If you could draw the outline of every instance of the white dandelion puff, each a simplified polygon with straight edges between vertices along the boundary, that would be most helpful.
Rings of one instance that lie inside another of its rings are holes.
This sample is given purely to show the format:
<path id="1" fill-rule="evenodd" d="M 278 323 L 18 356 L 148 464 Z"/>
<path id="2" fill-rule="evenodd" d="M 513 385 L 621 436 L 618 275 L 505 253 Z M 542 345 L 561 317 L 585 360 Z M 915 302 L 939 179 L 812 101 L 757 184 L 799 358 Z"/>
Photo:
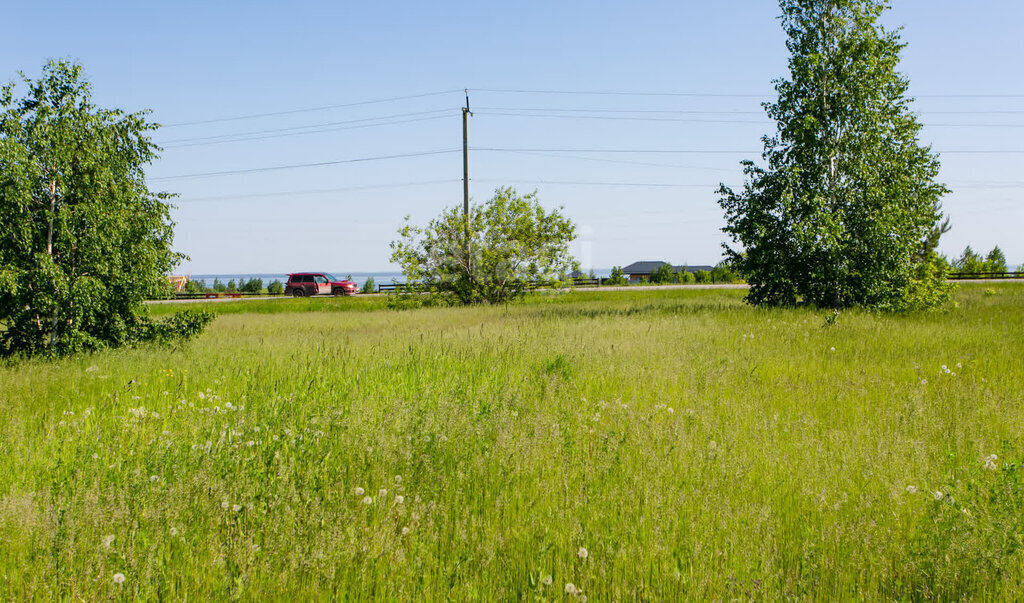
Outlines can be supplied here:
<path id="1" fill-rule="evenodd" d="M 178 535 L 178 529 L 175 527 L 171 527 L 169 530 L 169 532 L 172 537 Z"/>
<path id="2" fill-rule="evenodd" d="M 159 479 L 160 478 L 156 475 L 151 475 L 149 479 L 150 482 L 157 482 Z"/>
<path id="3" fill-rule="evenodd" d="M 916 486 L 912 485 L 908 485 L 906 489 L 907 493 L 912 494 L 916 494 L 918 490 Z"/>
<path id="4" fill-rule="evenodd" d="M 371 505 L 373 501 L 372 502 L 372 497 L 368 496 L 365 496 L 362 500 L 362 502 L 366 505 Z"/>
<path id="5" fill-rule="evenodd" d="M 378 494 L 380 499 L 381 498 L 386 498 L 388 491 L 385 489 L 380 489 Z"/>
<path id="6" fill-rule="evenodd" d="M 361 496 L 365 494 L 365 490 L 361 487 L 356 487 L 354 490 L 354 494 L 357 496 Z"/>
<path id="7" fill-rule="evenodd" d="M 122 573 L 115 573 L 113 576 L 113 582 L 116 584 L 122 584 L 124 583 L 126 579 L 124 574 Z"/>
<path id="8" fill-rule="evenodd" d="M 984 467 L 987 470 L 993 471 L 997 470 L 996 461 L 998 457 L 994 454 L 992 454 L 985 458 Z"/>
<path id="9" fill-rule="evenodd" d="M 943 492 L 939 491 L 934 491 L 933 494 L 934 499 L 938 501 L 942 499 L 944 495 Z"/>
<path id="10" fill-rule="evenodd" d="M 577 594 L 577 588 L 573 583 L 569 582 L 570 583 L 566 583 L 564 590 L 566 594 L 573 595 Z"/>
<path id="11" fill-rule="evenodd" d="M 115 535 L 105 535 L 102 539 L 102 543 L 105 548 L 110 548 L 115 540 Z"/>
<path id="12" fill-rule="evenodd" d="M 94 453 L 92 456 L 93 461 L 94 460 L 98 460 L 99 456 L 98 453 Z"/>
<path id="13" fill-rule="evenodd" d="M 585 559 L 584 560 L 588 558 L 589 554 L 586 548 L 580 546 L 577 552 L 577 556 L 581 559 Z"/>
<path id="14" fill-rule="evenodd" d="M 546 586 L 550 586 L 553 582 L 553 578 L 551 575 L 547 575 L 542 578 L 542 583 Z"/>
<path id="15" fill-rule="evenodd" d="M 410 532 L 410 528 L 406 526 L 402 528 L 401 533 L 404 536 L 408 535 Z"/>
<path id="16" fill-rule="evenodd" d="M 221 504 L 221 508 L 226 511 L 230 507 L 230 503 L 227 501 L 223 501 Z"/>
<path id="17" fill-rule="evenodd" d="M 402 480 L 402 476 L 400 475 L 396 475 L 394 478 L 394 479 L 395 484 L 401 484 Z"/>
<path id="18" fill-rule="evenodd" d="M 396 495 L 395 498 L 395 504 L 396 504 L 400 505 L 404 503 L 404 496 L 402 495 Z"/>
<path id="19" fill-rule="evenodd" d="M 232 506 L 232 510 L 237 513 L 238 512 L 242 510 L 242 506 L 237 504 L 236 504 Z"/>
<path id="20" fill-rule="evenodd" d="M 834 347 L 830 347 L 829 351 L 831 352 L 835 352 L 836 350 L 837 349 L 833 346 Z"/>

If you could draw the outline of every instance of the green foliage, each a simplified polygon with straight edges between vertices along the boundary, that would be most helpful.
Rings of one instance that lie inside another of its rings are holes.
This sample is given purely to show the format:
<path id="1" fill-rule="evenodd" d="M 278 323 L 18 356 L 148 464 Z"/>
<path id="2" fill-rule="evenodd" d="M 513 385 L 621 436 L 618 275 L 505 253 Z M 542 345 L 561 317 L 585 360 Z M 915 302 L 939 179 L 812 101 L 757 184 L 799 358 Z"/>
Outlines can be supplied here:
<path id="1" fill-rule="evenodd" d="M 949 190 L 934 181 L 940 169 L 937 157 L 917 140 L 921 127 L 905 96 L 909 81 L 897 72 L 902 43 L 897 32 L 881 28 L 876 21 L 889 4 L 880 0 L 781 0 L 782 22 L 788 38 L 790 79 L 775 80 L 778 101 L 764 105 L 769 116 L 778 123 L 776 134 L 763 138 L 765 168 L 743 161 L 747 181 L 739 194 L 722 184 L 719 201 L 727 217 L 725 231 L 742 249 L 726 247 L 727 255 L 750 284 L 749 303 L 784 307 L 800 303 L 829 307 L 863 306 L 893 310 L 942 304 L 949 293 L 933 269 L 934 246 L 942 229 L 939 198 Z"/>
<path id="2" fill-rule="evenodd" d="M 484 204 L 472 206 L 468 225 L 460 207 L 447 209 L 424 228 L 407 224 L 398 231 L 401 238 L 391 243 L 393 262 L 401 266 L 409 285 L 420 291 L 449 303 L 504 303 L 524 295 L 531 281 L 558 282 L 561 276 L 578 268 L 578 264 L 569 254 L 568 244 L 575 238 L 575 225 L 558 210 L 545 211 L 534 193 L 519 195 L 512 187 L 498 188 L 494 196 Z M 467 227 L 471 232 L 468 242 L 466 236 Z"/>
<path id="3" fill-rule="evenodd" d="M 156 158 L 157 149 L 148 136 L 157 126 L 146 121 L 144 112 L 134 113 L 99 108 L 91 102 L 91 86 L 83 79 L 81 66 L 59 60 L 45 64 L 40 80 L 32 80 L 21 74 L 21 82 L 0 86 L 0 257 L 0 353 L 51 356 L 131 343 L 149 332 L 140 316 L 144 299 L 167 295 L 166 276 L 183 256 L 171 250 L 173 233 L 166 193 L 152 193 L 145 183 L 144 168 Z"/>
<path id="4" fill-rule="evenodd" d="M 970 273 L 997 272 L 1007 272 L 1007 264 L 1005 255 L 998 245 L 993 248 L 984 258 L 976 252 L 968 245 L 964 250 L 960 257 L 952 262 L 952 269 L 959 272 Z"/>
<path id="5" fill-rule="evenodd" d="M 1019 552 L 1024 544 L 1024 470 L 1020 462 L 1000 462 L 997 455 L 991 455 L 970 468 L 961 469 L 956 479 L 932 492 L 925 493 L 927 512 L 911 542 L 911 574 L 905 577 L 919 595 L 928 600 L 947 600 L 966 599 L 968 594 L 982 595 L 986 586 L 1019 569 Z"/>
<path id="6" fill-rule="evenodd" d="M 254 277 L 241 282 L 238 287 L 238 291 L 250 293 L 258 293 L 262 291 L 263 287 L 263 282 L 261 278 L 256 278 Z"/>
<path id="7" fill-rule="evenodd" d="M 231 279 L 227 284 L 226 289 L 227 292 L 233 293 L 238 291 L 238 288 L 235 280 Z"/>
<path id="8" fill-rule="evenodd" d="M 696 277 L 694 273 L 687 270 L 684 270 L 677 274 L 677 278 L 679 283 L 684 284 L 692 284 L 696 282 Z"/>
<path id="9" fill-rule="evenodd" d="M 701 284 L 707 284 L 713 282 L 712 275 L 712 271 L 702 270 L 697 270 L 694 274 L 695 282 Z"/>
<path id="10" fill-rule="evenodd" d="M 192 339 L 200 335 L 203 331 L 217 315 L 202 309 L 187 309 L 158 320 L 153 320 L 148 317 L 142 317 L 140 324 L 141 335 L 139 340 L 154 341 L 160 343 L 167 343 L 180 339 Z"/>
<path id="11" fill-rule="evenodd" d="M 650 282 L 657 284 L 673 283 L 677 281 L 677 276 L 674 267 L 666 263 L 658 266 L 650 275 Z"/>
<path id="12" fill-rule="evenodd" d="M 732 283 L 741 280 L 741 276 L 734 271 L 732 265 L 728 260 L 723 260 L 711 269 L 711 280 L 715 283 Z"/>
<path id="13" fill-rule="evenodd" d="M 609 278 L 604 280 L 604 284 L 607 285 L 619 286 L 628 285 L 628 280 L 621 267 L 619 266 L 613 266 L 611 270 Z"/>
<path id="14" fill-rule="evenodd" d="M 273 295 L 281 295 L 284 291 L 284 287 L 283 283 L 279 280 L 276 279 L 268 285 L 267 290 L 268 294 Z"/>
<path id="15" fill-rule="evenodd" d="M 361 293 L 367 294 L 376 292 L 376 285 L 374 280 L 372 276 L 367 278 L 361 290 Z"/>
<path id="16" fill-rule="evenodd" d="M 205 283 L 201 281 L 190 280 L 185 283 L 184 290 L 185 293 L 196 294 L 200 294 L 205 292 Z"/>
<path id="17" fill-rule="evenodd" d="M 212 287 L 213 292 L 223 293 L 227 291 L 227 286 L 217 278 L 215 278 Z"/>

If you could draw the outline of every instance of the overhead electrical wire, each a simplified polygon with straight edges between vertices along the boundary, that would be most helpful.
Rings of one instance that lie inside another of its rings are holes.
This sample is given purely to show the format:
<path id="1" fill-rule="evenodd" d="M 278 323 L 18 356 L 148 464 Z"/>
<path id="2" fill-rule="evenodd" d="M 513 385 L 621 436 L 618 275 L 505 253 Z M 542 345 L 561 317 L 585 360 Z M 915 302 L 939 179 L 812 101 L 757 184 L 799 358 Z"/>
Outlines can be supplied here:
<path id="1" fill-rule="evenodd" d="M 595 91 L 573 90 L 529 89 L 497 88 L 470 88 L 469 92 L 520 94 L 568 95 L 583 96 L 587 95 L 598 96 L 633 96 L 656 97 L 698 97 L 721 98 L 771 98 L 772 94 L 698 92 L 623 91 Z M 1008 93 L 966 93 L 964 94 L 911 94 L 911 98 L 937 98 L 962 99 L 975 98 L 1024 98 L 1024 94 Z"/>
<path id="2" fill-rule="evenodd" d="M 422 98 L 463 92 L 463 89 L 448 90 L 369 100 L 297 109 L 225 117 L 166 124 L 162 124 L 161 127 L 177 127 L 242 120 L 328 110 L 383 103 Z"/>
<path id="3" fill-rule="evenodd" d="M 449 184 L 461 182 L 461 179 L 448 179 L 444 180 L 431 180 L 385 184 L 352 186 L 324 189 L 311 189 L 245 194 L 237 194 L 200 197 L 183 197 L 174 201 L 188 203 L 195 202 L 214 201 L 240 199 L 271 198 L 276 197 L 327 194 L 365 190 L 412 187 L 439 184 Z"/>
<path id="4" fill-rule="evenodd" d="M 385 160 L 436 155 L 459 152 L 459 148 L 437 150 L 388 155 L 309 163 L 272 166 L 265 167 L 179 175 L 149 178 L 150 181 L 160 181 L 228 175 L 235 175 L 301 168 L 317 167 Z"/>

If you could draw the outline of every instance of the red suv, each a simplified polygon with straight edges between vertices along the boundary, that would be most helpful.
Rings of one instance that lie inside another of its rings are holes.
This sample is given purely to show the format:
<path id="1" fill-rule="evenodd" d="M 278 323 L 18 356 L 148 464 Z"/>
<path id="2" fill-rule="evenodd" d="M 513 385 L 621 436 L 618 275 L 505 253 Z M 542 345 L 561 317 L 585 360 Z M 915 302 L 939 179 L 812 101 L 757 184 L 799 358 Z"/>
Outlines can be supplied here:
<path id="1" fill-rule="evenodd" d="M 359 287 L 351 281 L 339 279 L 328 273 L 294 273 L 288 275 L 288 281 L 285 288 L 285 294 L 297 297 L 310 296 L 320 294 L 332 294 L 336 296 L 356 294 Z"/>

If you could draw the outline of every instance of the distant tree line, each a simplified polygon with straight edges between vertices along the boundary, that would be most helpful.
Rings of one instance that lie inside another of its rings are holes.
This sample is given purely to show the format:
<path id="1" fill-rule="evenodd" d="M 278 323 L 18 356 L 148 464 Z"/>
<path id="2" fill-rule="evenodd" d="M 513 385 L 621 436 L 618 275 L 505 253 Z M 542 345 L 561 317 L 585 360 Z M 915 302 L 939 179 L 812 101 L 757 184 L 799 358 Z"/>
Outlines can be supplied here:
<path id="1" fill-rule="evenodd" d="M 212 284 L 208 285 L 205 280 L 188 280 L 184 287 L 184 292 L 193 294 L 212 293 L 260 293 L 265 291 L 269 294 L 281 294 L 284 290 L 283 284 L 278 280 L 271 281 L 264 291 L 263 279 L 259 278 L 244 279 L 236 280 L 232 279 L 225 283 L 219 279 L 215 278 Z"/>
<path id="2" fill-rule="evenodd" d="M 1006 258 L 1002 250 L 997 245 L 984 257 L 976 252 L 968 245 L 963 252 L 960 257 L 951 262 L 951 268 L 955 271 L 969 273 L 994 272 L 1007 272 L 1008 270 Z"/>

